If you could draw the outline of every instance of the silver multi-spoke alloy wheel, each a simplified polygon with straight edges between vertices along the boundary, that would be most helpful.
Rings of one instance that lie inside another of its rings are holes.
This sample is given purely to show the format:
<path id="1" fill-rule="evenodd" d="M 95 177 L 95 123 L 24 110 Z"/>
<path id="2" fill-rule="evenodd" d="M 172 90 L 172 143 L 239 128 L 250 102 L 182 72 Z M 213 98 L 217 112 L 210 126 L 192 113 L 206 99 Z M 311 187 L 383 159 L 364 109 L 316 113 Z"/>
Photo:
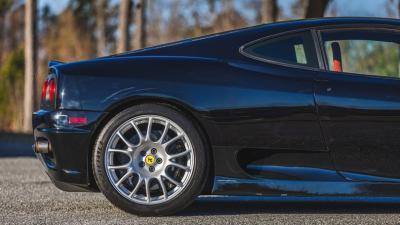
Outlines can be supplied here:
<path id="1" fill-rule="evenodd" d="M 142 115 L 130 119 L 125 122 L 114 131 L 106 145 L 104 161 L 105 169 L 108 178 L 113 187 L 123 196 L 133 202 L 145 205 L 152 205 L 166 202 L 172 200 L 182 192 L 190 181 L 195 167 L 195 155 L 192 144 L 188 136 L 183 129 L 171 120 L 162 116 L 154 115 Z"/>

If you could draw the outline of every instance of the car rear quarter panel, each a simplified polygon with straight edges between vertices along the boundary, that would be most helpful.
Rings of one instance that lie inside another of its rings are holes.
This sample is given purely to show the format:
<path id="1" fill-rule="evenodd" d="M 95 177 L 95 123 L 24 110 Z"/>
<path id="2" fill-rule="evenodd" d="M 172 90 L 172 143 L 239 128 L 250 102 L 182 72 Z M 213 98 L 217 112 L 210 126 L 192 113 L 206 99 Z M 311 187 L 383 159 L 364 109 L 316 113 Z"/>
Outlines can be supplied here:
<path id="1" fill-rule="evenodd" d="M 307 150 L 319 150 L 323 149 L 314 105 L 312 85 L 309 80 L 312 75 L 306 74 L 302 77 L 295 72 L 279 66 L 271 66 L 267 73 L 259 70 L 265 66 L 234 61 L 225 61 L 208 58 L 180 57 L 127 57 L 114 59 L 102 59 L 86 62 L 59 66 L 58 69 L 62 76 L 60 108 L 65 109 L 70 109 L 92 111 L 111 111 L 120 105 L 129 102 L 134 102 L 143 99 L 154 99 L 175 103 L 189 111 L 199 122 L 205 130 L 213 146 L 240 146 L 240 148 L 265 148 L 304 149 L 307 145 Z"/>

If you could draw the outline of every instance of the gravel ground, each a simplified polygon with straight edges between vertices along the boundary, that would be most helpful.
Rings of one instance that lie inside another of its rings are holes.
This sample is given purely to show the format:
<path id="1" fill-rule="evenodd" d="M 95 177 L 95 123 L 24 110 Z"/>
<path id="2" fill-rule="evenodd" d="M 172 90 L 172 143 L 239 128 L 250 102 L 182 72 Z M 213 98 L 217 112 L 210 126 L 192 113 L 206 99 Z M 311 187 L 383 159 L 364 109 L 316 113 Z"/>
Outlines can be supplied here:
<path id="1" fill-rule="evenodd" d="M 309 202 L 305 203 L 297 202 L 242 201 L 226 198 L 208 197 L 199 199 L 191 206 L 176 216 L 166 217 L 155 217 L 145 218 L 127 214 L 114 207 L 99 193 L 70 193 L 61 191 L 54 187 L 41 168 L 40 162 L 32 157 L 0 158 L 0 224 L 159 224 L 282 224 L 400 224 L 400 203 L 362 203 L 356 203 Z"/>

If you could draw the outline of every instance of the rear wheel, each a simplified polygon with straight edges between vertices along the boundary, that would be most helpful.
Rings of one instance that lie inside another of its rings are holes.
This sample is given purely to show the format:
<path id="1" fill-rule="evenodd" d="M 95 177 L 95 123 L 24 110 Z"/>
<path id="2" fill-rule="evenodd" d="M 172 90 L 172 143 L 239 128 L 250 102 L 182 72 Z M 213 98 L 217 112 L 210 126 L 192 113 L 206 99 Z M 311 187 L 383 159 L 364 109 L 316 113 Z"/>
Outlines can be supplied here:
<path id="1" fill-rule="evenodd" d="M 116 206 L 130 213 L 147 216 L 168 215 L 182 209 L 191 203 L 201 192 L 206 182 L 208 171 L 208 155 L 203 141 L 196 127 L 179 111 L 165 105 L 149 104 L 144 104 L 131 107 L 123 111 L 110 120 L 104 128 L 97 139 L 93 155 L 93 170 L 96 181 L 103 194 Z"/>

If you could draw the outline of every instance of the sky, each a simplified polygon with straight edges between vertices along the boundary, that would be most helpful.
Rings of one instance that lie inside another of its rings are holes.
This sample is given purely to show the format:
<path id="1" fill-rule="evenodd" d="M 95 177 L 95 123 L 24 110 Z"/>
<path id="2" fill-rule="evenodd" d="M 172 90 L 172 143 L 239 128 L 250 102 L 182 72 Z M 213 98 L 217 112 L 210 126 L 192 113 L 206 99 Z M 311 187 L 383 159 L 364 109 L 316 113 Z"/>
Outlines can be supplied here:
<path id="1" fill-rule="evenodd" d="M 386 5 L 389 0 L 333 0 L 333 4 L 337 8 L 338 16 L 358 16 L 381 17 L 386 17 L 387 15 Z M 52 12 L 57 14 L 64 10 L 69 0 L 38 0 L 39 6 L 41 8 L 46 5 L 50 5 Z M 285 14 L 290 13 L 290 8 L 292 4 L 295 0 L 278 0 L 278 4 Z M 235 0 L 236 4 L 240 4 L 240 0 Z M 119 0 L 111 0 L 113 3 Z"/>

